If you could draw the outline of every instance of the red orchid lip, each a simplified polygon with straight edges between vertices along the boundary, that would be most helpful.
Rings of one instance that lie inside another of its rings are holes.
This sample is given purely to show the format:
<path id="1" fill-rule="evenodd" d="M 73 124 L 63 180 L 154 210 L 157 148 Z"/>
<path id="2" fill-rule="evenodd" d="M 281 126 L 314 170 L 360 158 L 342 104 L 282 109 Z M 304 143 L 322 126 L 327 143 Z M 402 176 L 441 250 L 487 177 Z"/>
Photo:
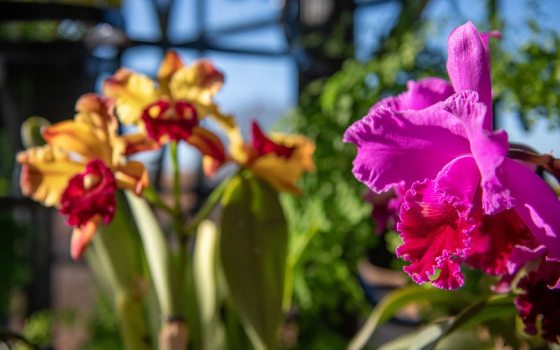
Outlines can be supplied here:
<path id="1" fill-rule="evenodd" d="M 81 227 L 85 225 L 96 216 L 100 216 L 105 224 L 109 224 L 114 215 L 116 206 L 115 194 L 117 187 L 115 178 L 111 170 L 100 160 L 92 160 L 86 166 L 85 170 L 81 173 L 76 175 L 69 180 L 68 185 L 62 195 L 60 211 L 63 214 L 68 216 L 67 222 L 70 226 L 77 227 Z"/>
<path id="2" fill-rule="evenodd" d="M 161 99 L 145 107 L 142 116 L 148 134 L 151 138 L 160 143 L 164 143 L 169 140 L 173 141 L 186 140 L 192 135 L 194 129 L 199 123 L 196 109 L 193 104 L 185 101 L 170 101 L 165 99 Z"/>

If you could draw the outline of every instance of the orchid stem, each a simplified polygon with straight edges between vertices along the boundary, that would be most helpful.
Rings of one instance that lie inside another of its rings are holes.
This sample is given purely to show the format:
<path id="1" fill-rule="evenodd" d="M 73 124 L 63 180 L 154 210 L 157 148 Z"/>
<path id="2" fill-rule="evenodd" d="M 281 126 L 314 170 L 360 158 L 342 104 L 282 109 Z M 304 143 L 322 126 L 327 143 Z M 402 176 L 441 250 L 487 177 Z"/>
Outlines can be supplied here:
<path id="1" fill-rule="evenodd" d="M 201 222 L 207 218 L 220 202 L 221 199 L 229 182 L 229 178 L 223 180 L 211 193 L 201 208 L 197 213 L 194 218 L 190 221 L 185 230 L 185 234 L 189 235 L 193 233 Z"/>
<path id="2" fill-rule="evenodd" d="M 534 164 L 539 167 L 545 170 L 549 173 L 556 178 L 556 180 L 560 181 L 560 160 L 555 158 L 549 154 L 540 154 L 526 147 L 519 145 L 512 145 L 508 152 L 508 157 L 530 163 Z"/>
<path id="3" fill-rule="evenodd" d="M 178 154 L 178 146 L 177 142 L 172 142 L 169 144 L 170 148 L 170 152 L 172 172 L 173 182 L 173 186 L 172 190 L 174 199 L 174 210 L 176 215 L 181 214 L 180 196 L 181 198 L 180 178 L 180 174 Z"/>
<path id="4" fill-rule="evenodd" d="M 184 289 L 183 291 L 185 275 L 189 268 L 188 259 L 188 249 L 187 245 L 188 241 L 187 237 L 184 233 L 183 223 L 184 219 L 181 204 L 181 192 L 180 173 L 178 151 L 178 142 L 170 142 L 170 152 L 172 172 L 173 182 L 173 188 L 172 188 L 174 200 L 173 216 L 172 215 L 175 234 L 179 244 L 177 261 L 178 265 L 180 280 L 178 289 L 180 290 L 179 294 L 184 297 Z M 181 312 L 181 317 L 183 316 L 183 312 Z"/>
<path id="5" fill-rule="evenodd" d="M 176 236 L 179 242 L 179 247 L 180 251 L 179 256 L 179 265 L 181 269 L 185 259 L 183 255 L 186 253 L 186 239 L 184 239 L 183 222 L 184 221 L 181 206 L 181 194 L 180 173 L 178 153 L 178 146 L 177 142 L 170 142 L 170 151 L 173 182 L 173 188 L 172 188 L 174 200 L 173 215 L 173 224 Z"/>
<path id="6" fill-rule="evenodd" d="M 143 197 L 152 205 L 157 208 L 162 210 L 168 214 L 168 215 L 173 216 L 174 212 L 172 208 L 165 204 L 161 199 L 158 193 L 154 187 L 153 186 L 149 186 L 143 190 Z"/>

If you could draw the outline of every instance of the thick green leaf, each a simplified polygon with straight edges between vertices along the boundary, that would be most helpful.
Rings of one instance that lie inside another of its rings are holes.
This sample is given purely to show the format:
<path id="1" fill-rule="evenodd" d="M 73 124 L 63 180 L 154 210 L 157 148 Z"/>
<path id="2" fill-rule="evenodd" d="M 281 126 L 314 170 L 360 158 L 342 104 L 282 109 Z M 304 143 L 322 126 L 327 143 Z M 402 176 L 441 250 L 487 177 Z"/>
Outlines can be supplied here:
<path id="1" fill-rule="evenodd" d="M 446 320 L 428 325 L 417 331 L 407 334 L 389 342 L 380 347 L 379 350 L 418 350 L 423 349 L 431 344 L 446 331 L 449 326 L 449 322 Z"/>
<path id="2" fill-rule="evenodd" d="M 398 338 L 380 347 L 379 350 L 423 350 L 432 349 L 437 342 L 437 339 L 445 333 L 449 327 L 449 321 L 446 320 L 431 324 L 417 331 Z M 470 332 L 456 332 L 437 345 L 437 350 L 469 350 L 473 349 L 482 350 L 493 350 L 493 345 L 491 342 L 482 340 L 474 333 Z"/>
<path id="3" fill-rule="evenodd" d="M 409 304 L 415 302 L 439 302 L 444 301 L 452 303 L 463 302 L 469 299 L 466 295 L 458 291 L 450 292 L 434 288 L 418 286 L 411 286 L 395 291 L 386 296 L 374 309 L 364 325 L 351 341 L 348 347 L 349 350 L 353 350 L 362 349 L 367 343 L 377 328 L 388 320 L 404 307 Z"/>
<path id="4" fill-rule="evenodd" d="M 471 348 L 482 349 L 492 349 L 492 345 L 487 342 L 483 342 L 476 334 L 464 331 L 473 327 L 484 323 L 491 320 L 506 318 L 515 315 L 515 309 L 512 304 L 512 297 L 503 295 L 491 297 L 475 303 L 463 310 L 457 317 L 433 323 L 412 334 L 408 334 L 382 346 L 380 350 L 416 349 L 421 350 L 467 349 Z"/>
<path id="5" fill-rule="evenodd" d="M 236 176 L 230 180 L 222 201 L 224 207 L 221 225 L 220 248 L 224 274 L 227 282 L 231 299 L 237 312 L 242 319 L 255 348 L 276 349 L 278 340 L 278 329 L 282 319 L 282 302 L 287 249 L 287 226 L 279 201 L 277 192 L 261 180 Z"/>
<path id="6" fill-rule="evenodd" d="M 162 314 L 166 317 L 182 315 L 181 300 L 181 296 L 177 293 L 182 289 L 177 286 L 182 282 L 182 278 L 177 278 L 176 267 L 173 261 L 166 242 L 165 237 L 155 216 L 148 203 L 143 199 L 131 193 L 126 192 L 128 202 L 135 221 L 138 228 L 146 256 L 148 265 L 155 288 L 156 293 Z"/>
<path id="7" fill-rule="evenodd" d="M 143 292 L 142 287 L 144 278 L 142 262 L 141 247 L 134 227 L 129 220 L 125 201 L 120 192 L 117 198 L 117 211 L 110 225 L 100 227 L 93 240 L 92 245 L 88 251 L 88 263 L 93 264 L 92 271 L 97 281 L 105 292 L 109 292 L 108 296 L 112 299 L 119 317 L 122 334 L 126 349 L 150 349 L 148 328 L 144 316 Z"/>
<path id="8" fill-rule="evenodd" d="M 474 327 L 482 324 L 490 320 L 501 319 L 512 317 L 517 313 L 512 301 L 514 297 L 506 295 L 496 295 L 478 302 L 470 306 L 464 310 L 450 323 L 448 328 L 434 341 L 433 346 L 426 348 L 429 349 L 434 349 L 439 348 L 438 344 L 440 344 L 454 332 Z"/>
<path id="9" fill-rule="evenodd" d="M 197 233 L 193 262 L 194 286 L 196 290 L 202 335 L 202 349 L 223 349 L 225 346 L 224 342 L 225 332 L 220 316 L 220 307 L 218 298 L 216 278 L 216 256 L 218 233 L 216 225 L 211 220 L 207 220 L 200 223 Z"/>

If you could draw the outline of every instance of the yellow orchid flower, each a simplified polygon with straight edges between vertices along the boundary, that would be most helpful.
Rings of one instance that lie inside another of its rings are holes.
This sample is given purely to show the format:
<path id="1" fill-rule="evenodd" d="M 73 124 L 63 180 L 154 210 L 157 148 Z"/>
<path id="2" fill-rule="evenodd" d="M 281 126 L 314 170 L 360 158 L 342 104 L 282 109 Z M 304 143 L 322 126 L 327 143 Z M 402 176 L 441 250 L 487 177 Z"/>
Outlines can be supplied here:
<path id="1" fill-rule="evenodd" d="M 113 107 L 112 102 L 94 94 L 86 94 L 79 99 L 76 105 L 77 114 L 74 119 L 61 122 L 52 125 L 43 130 L 42 135 L 46 142 L 54 148 L 63 150 L 84 164 L 91 160 L 97 159 L 103 161 L 115 174 L 121 188 L 133 190 L 139 194 L 147 184 L 147 174 L 142 163 L 134 161 L 124 162 L 124 155 L 131 154 L 131 145 L 127 140 L 135 140 L 135 144 L 149 144 L 144 135 L 136 134 L 123 137 L 117 135 L 118 124 L 113 114 Z M 139 148 L 141 150 L 152 149 L 156 146 L 153 142 L 152 145 Z"/>
<path id="2" fill-rule="evenodd" d="M 143 164 L 135 161 L 126 161 L 124 155 L 139 144 L 146 144 L 139 136 L 122 137 L 117 135 L 117 123 L 113 113 L 113 107 L 110 101 L 94 94 L 87 94 L 80 98 L 76 106 L 77 113 L 74 119 L 54 124 L 44 129 L 41 133 L 48 145 L 31 148 L 18 154 L 17 161 L 22 164 L 21 185 L 23 193 L 46 205 L 59 207 L 61 213 L 68 215 L 68 223 L 74 227 L 71 252 L 76 260 L 83 252 L 100 224 L 110 222 L 114 213 L 115 203 L 115 192 L 118 188 L 130 190 L 140 194 L 148 184 L 147 173 Z M 134 140 L 135 145 L 129 146 L 128 140 Z"/>
<path id="3" fill-rule="evenodd" d="M 117 117 L 124 123 L 136 125 L 151 138 L 161 145 L 171 141 L 183 140 L 199 149 L 205 157 L 205 169 L 206 173 L 212 173 L 227 160 L 224 148 L 219 138 L 206 129 L 199 126 L 199 120 L 208 117 L 215 118 L 224 128 L 234 128 L 235 124 L 232 117 L 222 114 L 212 99 L 223 85 L 224 77 L 209 61 L 201 60 L 195 62 L 189 66 L 185 66 L 176 52 L 170 50 L 164 58 L 157 75 L 157 83 L 146 76 L 123 68 L 118 71 L 103 83 L 103 93 L 115 100 Z"/>
<path id="4" fill-rule="evenodd" d="M 68 153 L 48 145 L 39 147 L 34 147 L 22 152 L 18 153 L 16 159 L 22 166 L 20 181 L 20 186 L 24 195 L 29 196 L 35 200 L 49 206 L 58 206 L 62 192 L 66 188 L 69 178 L 83 170 L 84 164 L 70 159 Z"/>
<path id="5" fill-rule="evenodd" d="M 114 99 L 119 120 L 124 124 L 141 124 L 141 116 L 147 106 L 161 99 L 165 99 L 173 101 L 185 101 L 195 106 L 199 118 L 210 116 L 226 126 L 232 127 L 235 123 L 232 117 L 222 114 L 212 99 L 223 85 L 224 77 L 222 73 L 218 71 L 212 63 L 206 60 L 198 60 L 189 66 L 185 66 L 178 54 L 170 49 L 166 54 L 159 68 L 156 82 L 145 75 L 133 72 L 125 68 L 120 69 L 103 83 L 103 94 Z"/>
<path id="6" fill-rule="evenodd" d="M 270 138 L 264 134 L 257 123 L 253 121 L 252 126 L 252 131 L 251 144 L 244 143 L 239 132 L 233 132 L 229 134 L 232 146 L 231 153 L 234 160 L 243 167 L 248 169 L 258 176 L 269 182 L 274 187 L 278 190 L 288 192 L 295 194 L 302 194 L 296 184 L 300 177 L 306 172 L 311 172 L 315 171 L 315 167 L 312 157 L 315 150 L 315 145 L 312 141 L 305 137 L 297 135 L 271 134 Z"/>

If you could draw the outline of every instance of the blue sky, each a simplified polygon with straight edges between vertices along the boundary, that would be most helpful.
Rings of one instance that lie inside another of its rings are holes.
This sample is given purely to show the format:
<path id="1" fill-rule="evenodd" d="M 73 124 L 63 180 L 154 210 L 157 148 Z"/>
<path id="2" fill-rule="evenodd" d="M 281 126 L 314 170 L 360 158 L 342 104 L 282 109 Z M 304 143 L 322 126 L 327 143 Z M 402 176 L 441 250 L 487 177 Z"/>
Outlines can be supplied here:
<path id="1" fill-rule="evenodd" d="M 251 119 L 258 119 L 267 129 L 291 109 L 297 99 L 297 72 L 294 62 L 287 56 L 263 57 L 209 52 L 205 56 L 211 59 L 226 74 L 226 84 L 216 98 L 224 110 L 235 114 L 246 132 Z M 435 20 L 428 44 L 445 50 L 448 34 L 452 29 L 468 20 L 481 23 L 485 17 L 485 0 L 433 0 L 425 15 Z M 501 1 L 500 11 L 509 28 L 503 35 L 502 44 L 513 48 L 527 40 L 529 34 L 524 25 L 527 18 L 537 18 L 542 25 L 559 30 L 560 23 L 554 15 L 560 13 L 560 1 L 545 0 L 538 2 L 542 12 L 537 13 L 529 1 Z M 206 25 L 212 30 L 251 19 L 279 16 L 281 0 L 207 0 L 208 21 Z M 376 7 L 368 7 L 357 12 L 355 19 L 355 30 L 357 45 L 356 56 L 364 59 L 374 46 L 378 36 L 383 34 L 390 23 L 396 19 L 398 3 L 387 3 Z M 538 120 L 530 132 L 523 131 L 517 118 L 505 114 L 499 122 L 499 127 L 507 130 L 512 141 L 528 143 L 542 152 L 552 152 L 560 157 L 560 130 L 549 130 L 546 120 Z M 123 7 L 128 31 L 132 38 L 153 39 L 158 37 L 157 24 L 148 0 L 125 1 Z M 281 28 L 277 26 L 271 26 L 264 29 L 242 34 L 232 34 L 222 37 L 221 42 L 226 45 L 269 49 L 281 51 L 287 47 Z M 197 19 L 193 0 L 176 1 L 178 6 L 171 14 L 171 38 L 178 40 L 194 38 Z M 140 47 L 129 50 L 123 57 L 123 65 L 150 74 L 154 74 L 163 53 L 157 48 Z M 200 57 L 193 50 L 179 50 L 187 62 Z"/>

